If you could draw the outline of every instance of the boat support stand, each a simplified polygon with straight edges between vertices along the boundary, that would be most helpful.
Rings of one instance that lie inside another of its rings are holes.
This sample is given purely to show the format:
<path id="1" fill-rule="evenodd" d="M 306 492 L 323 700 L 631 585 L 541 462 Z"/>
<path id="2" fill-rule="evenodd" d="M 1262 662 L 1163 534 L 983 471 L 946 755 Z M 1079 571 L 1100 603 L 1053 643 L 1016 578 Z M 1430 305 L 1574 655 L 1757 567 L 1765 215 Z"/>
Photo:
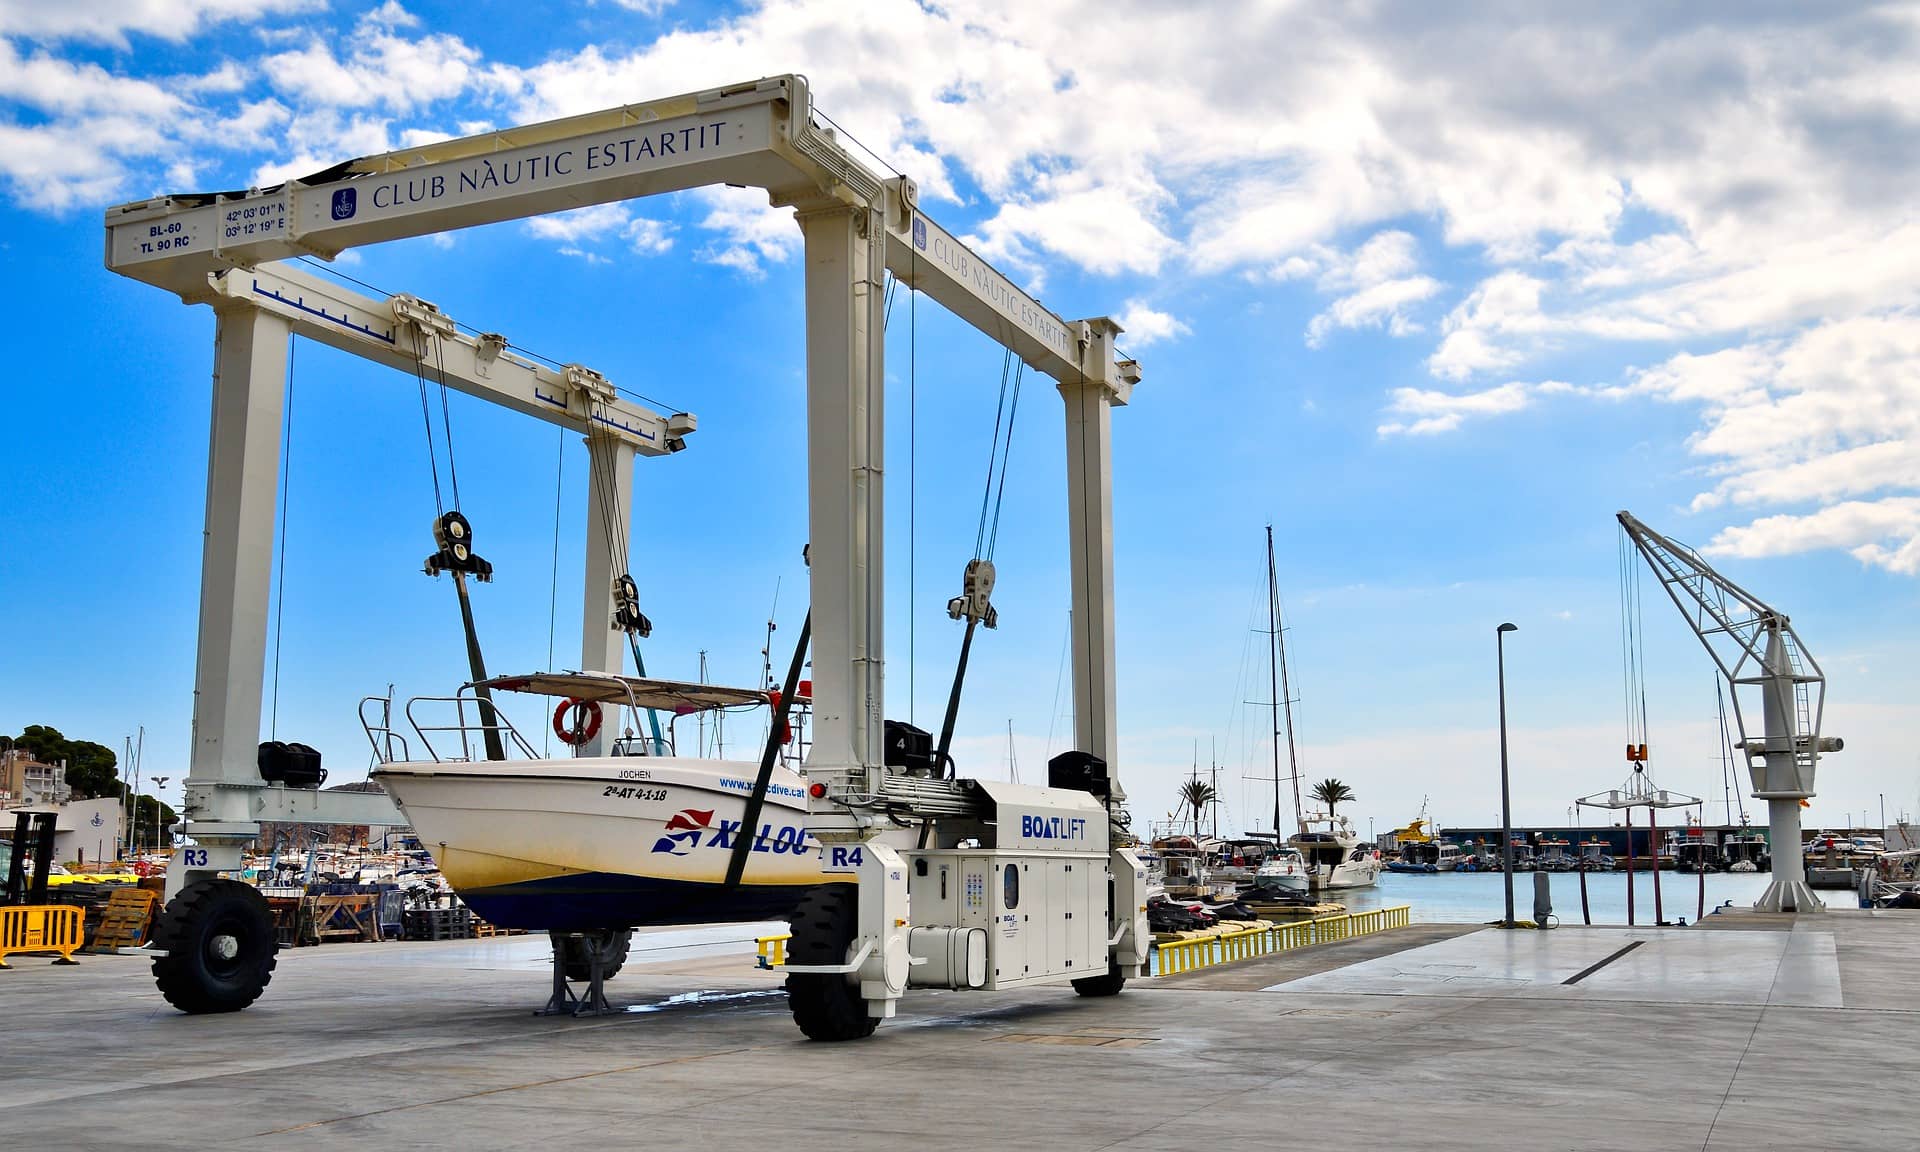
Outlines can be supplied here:
<path id="1" fill-rule="evenodd" d="M 604 982 L 608 974 L 606 960 L 615 949 L 613 934 L 589 933 L 553 934 L 552 991 L 547 1003 L 533 1014 L 537 1016 L 596 1016 L 620 1013 L 624 1010 L 611 1005 L 604 995 Z M 576 941 L 585 960 L 588 975 L 583 993 L 575 991 L 568 977 L 568 945 Z"/>

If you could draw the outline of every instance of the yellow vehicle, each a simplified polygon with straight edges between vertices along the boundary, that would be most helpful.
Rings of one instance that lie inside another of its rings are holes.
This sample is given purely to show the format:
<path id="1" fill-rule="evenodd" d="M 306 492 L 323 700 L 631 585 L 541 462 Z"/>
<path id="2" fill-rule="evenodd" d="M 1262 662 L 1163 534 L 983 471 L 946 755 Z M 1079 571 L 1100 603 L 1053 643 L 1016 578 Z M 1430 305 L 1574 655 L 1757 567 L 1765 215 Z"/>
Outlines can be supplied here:
<path id="1" fill-rule="evenodd" d="M 141 879 L 135 872 L 120 870 L 93 872 L 74 872 L 55 862 L 51 867 L 47 880 L 48 886 L 53 887 L 82 883 L 112 883 L 135 884 Z"/>

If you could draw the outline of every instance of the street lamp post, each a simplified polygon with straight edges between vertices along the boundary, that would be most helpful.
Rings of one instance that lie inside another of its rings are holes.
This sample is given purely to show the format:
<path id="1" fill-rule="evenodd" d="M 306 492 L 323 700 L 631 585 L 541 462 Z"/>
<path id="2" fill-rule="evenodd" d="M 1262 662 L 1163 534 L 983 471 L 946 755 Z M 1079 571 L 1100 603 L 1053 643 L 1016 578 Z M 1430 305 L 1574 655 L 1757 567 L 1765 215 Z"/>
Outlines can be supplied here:
<path id="1" fill-rule="evenodd" d="M 1514 866 L 1511 819 L 1507 731 L 1504 680 L 1504 634 L 1517 630 L 1517 626 L 1509 622 L 1500 624 L 1496 630 L 1499 709 L 1502 807 L 1502 852 L 1505 905 L 1504 927 L 1511 930 L 1516 926 L 1514 906 L 1513 874 Z"/>

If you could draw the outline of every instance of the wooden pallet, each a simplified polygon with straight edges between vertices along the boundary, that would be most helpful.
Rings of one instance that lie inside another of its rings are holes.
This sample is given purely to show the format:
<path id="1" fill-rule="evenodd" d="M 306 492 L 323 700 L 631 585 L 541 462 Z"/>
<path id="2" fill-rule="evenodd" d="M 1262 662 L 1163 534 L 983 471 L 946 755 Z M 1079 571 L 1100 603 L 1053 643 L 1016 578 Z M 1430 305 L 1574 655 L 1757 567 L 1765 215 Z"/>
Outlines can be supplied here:
<path id="1" fill-rule="evenodd" d="M 102 910 L 99 923 L 85 952 L 112 953 L 121 947 L 143 947 L 148 941 L 158 900 L 156 893 L 140 888 L 123 888 L 113 892 Z"/>
<path id="2" fill-rule="evenodd" d="M 364 942 L 379 941 L 380 935 L 377 920 L 377 898 L 369 895 L 312 895 L 305 898 L 313 926 L 313 934 L 318 942 Z"/>

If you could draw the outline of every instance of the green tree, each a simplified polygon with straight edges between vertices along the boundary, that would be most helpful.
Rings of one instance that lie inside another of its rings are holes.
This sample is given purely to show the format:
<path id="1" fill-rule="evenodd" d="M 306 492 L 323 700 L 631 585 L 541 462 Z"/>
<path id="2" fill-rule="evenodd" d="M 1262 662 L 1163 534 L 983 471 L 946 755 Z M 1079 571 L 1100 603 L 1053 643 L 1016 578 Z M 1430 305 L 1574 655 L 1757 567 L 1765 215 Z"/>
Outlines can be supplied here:
<path id="1" fill-rule="evenodd" d="M 141 793 L 133 803 L 133 828 L 136 845 L 141 848 L 151 848 L 160 847 L 170 843 L 169 829 L 179 821 L 178 813 L 168 805 L 151 795 Z"/>
<path id="2" fill-rule="evenodd" d="M 38 761 L 51 764 L 67 763 L 66 780 L 77 798 L 124 797 L 126 790 L 118 775 L 117 758 L 112 749 L 94 742 L 68 740 L 58 729 L 42 725 L 28 725 L 14 741 L 16 747 L 29 750 Z"/>
<path id="3" fill-rule="evenodd" d="M 1200 780 L 1196 777 L 1184 782 L 1180 793 L 1182 807 L 1190 807 L 1193 813 L 1195 835 L 1199 834 L 1203 810 L 1217 800 L 1216 791 L 1211 784 Z"/>
<path id="4" fill-rule="evenodd" d="M 1312 797 L 1325 805 L 1331 817 L 1338 803 L 1355 800 L 1355 795 L 1349 787 L 1337 779 L 1329 778 L 1314 785 L 1311 793 Z"/>

